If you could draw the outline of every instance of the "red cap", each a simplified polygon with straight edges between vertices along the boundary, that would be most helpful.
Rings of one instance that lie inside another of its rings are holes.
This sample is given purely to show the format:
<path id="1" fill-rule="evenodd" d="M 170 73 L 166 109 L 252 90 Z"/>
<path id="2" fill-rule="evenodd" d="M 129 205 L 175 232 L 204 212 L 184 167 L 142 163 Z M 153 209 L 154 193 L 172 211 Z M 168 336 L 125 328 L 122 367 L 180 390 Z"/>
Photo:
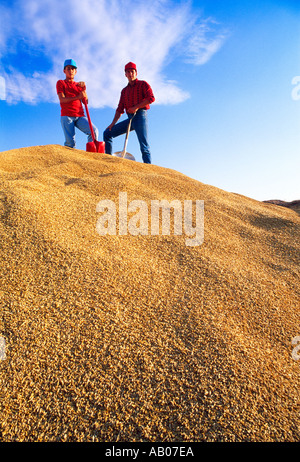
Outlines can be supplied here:
<path id="1" fill-rule="evenodd" d="M 136 64 L 132 62 L 130 62 L 126 64 L 125 67 L 125 72 L 130 69 L 138 70 L 137 69 Z"/>

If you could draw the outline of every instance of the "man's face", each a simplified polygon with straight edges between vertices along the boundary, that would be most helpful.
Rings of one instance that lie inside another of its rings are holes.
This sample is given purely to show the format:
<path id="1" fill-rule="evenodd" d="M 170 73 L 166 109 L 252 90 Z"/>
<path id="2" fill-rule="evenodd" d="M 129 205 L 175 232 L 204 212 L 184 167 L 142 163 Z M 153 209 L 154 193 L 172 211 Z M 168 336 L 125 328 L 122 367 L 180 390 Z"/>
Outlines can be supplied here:
<path id="1" fill-rule="evenodd" d="M 69 65 L 64 68 L 64 73 L 65 73 L 67 78 L 73 80 L 77 72 L 77 69 L 75 67 L 71 66 L 70 67 Z"/>
<path id="2" fill-rule="evenodd" d="M 129 82 L 129 83 L 134 82 L 135 79 L 136 81 L 137 75 L 137 71 L 134 69 L 129 69 L 125 71 L 125 74 Z"/>

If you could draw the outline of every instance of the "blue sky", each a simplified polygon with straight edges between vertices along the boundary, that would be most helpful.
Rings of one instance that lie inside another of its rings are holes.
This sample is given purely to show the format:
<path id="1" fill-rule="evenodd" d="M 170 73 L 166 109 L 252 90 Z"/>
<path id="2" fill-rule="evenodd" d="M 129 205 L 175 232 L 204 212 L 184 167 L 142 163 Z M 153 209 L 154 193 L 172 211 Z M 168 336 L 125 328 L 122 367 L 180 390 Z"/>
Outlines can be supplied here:
<path id="1" fill-rule="evenodd" d="M 79 66 L 76 80 L 84 80 L 87 84 L 90 114 L 101 134 L 112 120 L 121 89 L 127 84 L 123 69 L 126 62 L 133 61 L 137 64 L 139 78 L 149 81 L 157 98 L 149 112 L 149 136 L 154 164 L 176 170 L 204 183 L 259 200 L 278 199 L 289 201 L 300 198 L 300 2 L 289 0 L 260 1 L 252 0 L 207 0 L 187 1 L 165 0 L 137 1 L 123 0 L 64 0 L 62 9 L 59 0 L 0 0 L 0 151 L 30 146 L 65 143 L 60 124 L 60 109 L 55 89 L 56 80 L 64 78 L 62 70 L 64 59 L 73 57 Z M 131 133 L 127 149 L 141 162 L 141 157 L 135 134 Z M 77 131 L 77 148 L 85 150 L 86 136 Z M 123 147 L 124 137 L 119 137 L 113 146 L 116 151 Z"/>

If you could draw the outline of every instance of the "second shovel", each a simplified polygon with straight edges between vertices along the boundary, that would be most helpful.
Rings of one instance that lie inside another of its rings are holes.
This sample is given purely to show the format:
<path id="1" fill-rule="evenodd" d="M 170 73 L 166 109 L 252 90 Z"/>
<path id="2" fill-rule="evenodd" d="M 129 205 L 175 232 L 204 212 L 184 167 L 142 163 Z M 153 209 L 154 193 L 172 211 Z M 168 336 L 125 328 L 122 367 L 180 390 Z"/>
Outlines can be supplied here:
<path id="1" fill-rule="evenodd" d="M 135 161 L 135 157 L 131 154 L 127 152 L 126 151 L 128 140 L 132 120 L 135 115 L 135 112 L 132 117 L 129 121 L 125 139 L 124 147 L 122 151 L 119 151 L 112 154 L 114 156 L 131 160 Z"/>

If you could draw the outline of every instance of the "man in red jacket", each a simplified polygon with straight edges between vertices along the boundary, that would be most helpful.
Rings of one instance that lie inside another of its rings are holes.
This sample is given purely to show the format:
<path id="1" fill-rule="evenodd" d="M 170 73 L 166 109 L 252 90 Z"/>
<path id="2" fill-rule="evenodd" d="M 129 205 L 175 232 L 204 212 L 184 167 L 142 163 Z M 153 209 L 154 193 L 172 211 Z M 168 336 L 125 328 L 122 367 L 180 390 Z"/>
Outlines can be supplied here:
<path id="1" fill-rule="evenodd" d="M 137 69 L 135 63 L 129 62 L 125 67 L 125 74 L 128 80 L 128 85 L 122 90 L 118 106 L 115 113 L 114 119 L 104 132 L 103 137 L 105 144 L 105 150 L 107 154 L 112 154 L 112 144 L 113 138 L 126 133 L 130 119 L 135 115 L 132 121 L 131 130 L 135 130 L 139 142 L 143 160 L 144 163 L 151 163 L 151 155 L 148 141 L 147 124 L 147 111 L 155 100 L 151 87 L 146 81 L 140 80 L 137 77 Z M 118 123 L 117 122 L 125 110 L 129 119 Z"/>
<path id="2" fill-rule="evenodd" d="M 65 141 L 64 145 L 73 148 L 75 147 L 75 127 L 85 133 L 88 137 L 89 142 L 93 141 L 88 120 L 85 116 L 82 104 L 82 99 L 87 98 L 85 83 L 83 82 L 75 82 L 74 78 L 77 72 L 77 67 L 76 62 L 72 59 L 67 59 L 64 63 L 64 72 L 66 76 L 66 80 L 59 80 L 56 85 L 57 93 L 59 98 L 61 109 L 61 123 L 65 137 Z M 97 141 L 98 139 L 98 130 L 93 124 L 94 133 Z"/>

